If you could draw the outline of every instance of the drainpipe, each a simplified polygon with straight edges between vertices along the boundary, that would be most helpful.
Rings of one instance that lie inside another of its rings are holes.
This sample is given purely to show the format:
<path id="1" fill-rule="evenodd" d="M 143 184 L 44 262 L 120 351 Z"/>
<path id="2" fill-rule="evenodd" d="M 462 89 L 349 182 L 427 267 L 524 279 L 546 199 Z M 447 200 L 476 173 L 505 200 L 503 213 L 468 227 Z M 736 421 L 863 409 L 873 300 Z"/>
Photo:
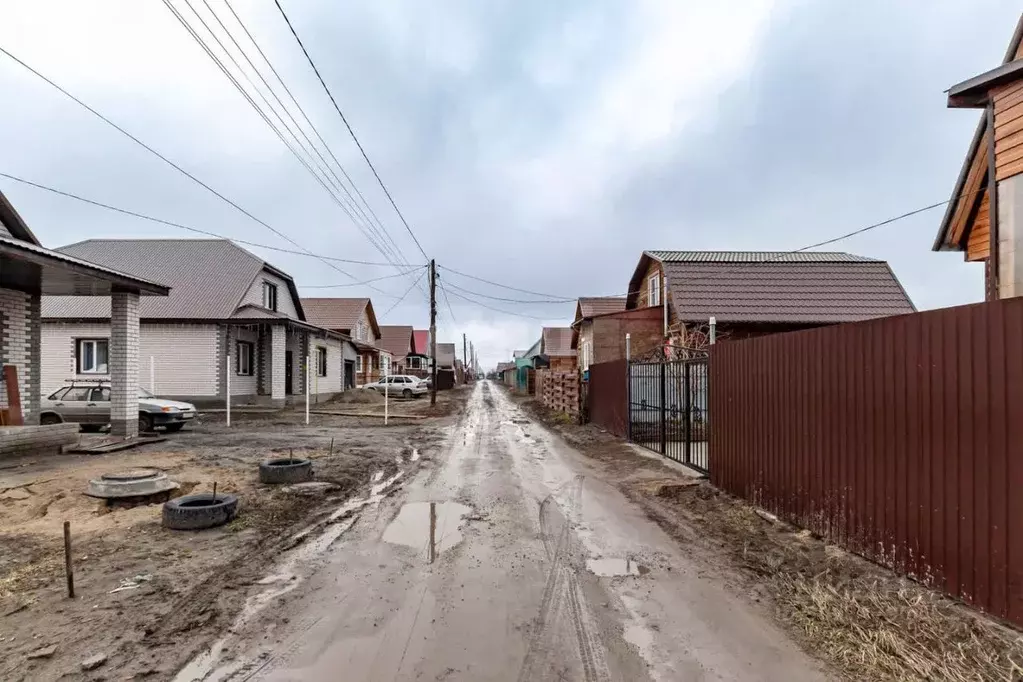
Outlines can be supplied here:
<path id="1" fill-rule="evenodd" d="M 990 279 L 989 300 L 995 300 L 999 299 L 999 247 L 998 194 L 995 149 L 995 126 L 994 101 L 989 101 L 986 110 L 987 127 L 989 138 L 987 159 L 988 163 L 988 181 L 987 192 L 989 199 L 989 257 Z"/>
<path id="2" fill-rule="evenodd" d="M 226 356 L 226 365 L 225 369 L 226 383 L 226 426 L 230 427 L 231 423 L 231 361 L 231 356 L 229 352 Z"/>
<path id="3" fill-rule="evenodd" d="M 631 334 L 627 333 L 625 336 L 625 345 L 626 359 L 627 361 L 631 360 Z"/>
<path id="4" fill-rule="evenodd" d="M 663 325 L 663 335 L 665 339 L 668 337 L 668 322 L 667 283 L 666 274 L 662 269 L 662 295 Z"/>

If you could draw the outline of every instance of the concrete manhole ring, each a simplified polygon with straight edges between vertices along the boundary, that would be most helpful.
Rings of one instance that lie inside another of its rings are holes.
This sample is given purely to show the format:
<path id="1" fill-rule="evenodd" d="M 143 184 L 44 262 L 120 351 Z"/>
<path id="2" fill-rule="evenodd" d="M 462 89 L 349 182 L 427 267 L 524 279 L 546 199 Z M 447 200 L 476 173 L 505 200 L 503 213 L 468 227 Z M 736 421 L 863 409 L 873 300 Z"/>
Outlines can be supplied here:
<path id="1" fill-rule="evenodd" d="M 158 495 L 178 488 L 178 484 L 170 480 L 165 473 L 157 470 L 139 469 L 105 474 L 89 481 L 85 495 L 102 499 L 113 500 L 131 498 L 142 498 Z"/>

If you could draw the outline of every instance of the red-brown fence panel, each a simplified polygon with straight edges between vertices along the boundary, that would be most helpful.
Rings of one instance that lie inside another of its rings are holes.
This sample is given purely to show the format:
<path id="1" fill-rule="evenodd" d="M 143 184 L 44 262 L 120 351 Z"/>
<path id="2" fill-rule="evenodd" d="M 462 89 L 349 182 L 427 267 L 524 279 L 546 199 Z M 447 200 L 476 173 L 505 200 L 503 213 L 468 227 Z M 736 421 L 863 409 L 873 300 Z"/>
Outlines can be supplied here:
<path id="1" fill-rule="evenodd" d="M 626 360 L 618 360 L 590 365 L 587 397 L 589 420 L 619 437 L 628 437 L 628 384 L 627 380 L 628 364 Z"/>
<path id="2" fill-rule="evenodd" d="M 1023 624 L 1023 300 L 1019 298 L 717 344 L 711 353 L 710 400 L 714 424 L 710 436 L 712 483 L 871 559 L 1004 618 Z"/>

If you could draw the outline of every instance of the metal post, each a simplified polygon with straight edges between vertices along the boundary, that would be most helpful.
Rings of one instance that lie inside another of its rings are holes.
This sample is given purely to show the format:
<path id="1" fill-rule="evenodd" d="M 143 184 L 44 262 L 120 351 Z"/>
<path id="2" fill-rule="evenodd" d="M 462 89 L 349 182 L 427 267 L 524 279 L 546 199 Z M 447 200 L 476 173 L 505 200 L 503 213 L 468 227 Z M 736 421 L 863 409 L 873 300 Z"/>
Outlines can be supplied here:
<path id="1" fill-rule="evenodd" d="M 709 320 L 709 341 L 711 345 L 716 344 L 716 317 L 711 316 Z"/>
<path id="2" fill-rule="evenodd" d="M 226 384 L 225 392 L 226 390 L 226 426 L 230 427 L 231 423 L 231 356 L 229 352 L 226 356 L 226 366 L 225 368 Z"/>
<path id="3" fill-rule="evenodd" d="M 389 384 L 387 380 L 389 377 L 390 362 L 385 365 L 384 374 L 384 386 L 385 408 L 385 415 L 384 426 L 388 425 L 389 415 Z"/>
<path id="4" fill-rule="evenodd" d="M 305 392 L 305 424 L 308 425 L 310 416 L 309 408 L 310 406 L 310 390 L 311 368 L 310 357 L 308 354 L 305 359 L 306 363 Z"/>
<path id="5" fill-rule="evenodd" d="M 154 395 L 156 394 L 155 379 L 155 360 L 154 356 L 150 356 L 150 390 Z"/>
<path id="6" fill-rule="evenodd" d="M 435 260 L 431 258 L 429 267 L 430 275 L 430 283 L 429 287 L 430 295 L 430 356 L 431 366 L 430 370 L 431 380 L 431 405 L 436 405 L 437 379 L 436 322 L 436 313 L 437 309 L 436 300 L 436 269 Z"/>
<path id="7" fill-rule="evenodd" d="M 683 422 L 685 446 L 685 460 L 686 464 L 691 464 L 691 415 L 692 411 L 691 396 L 691 365 L 687 362 L 683 364 L 683 398 L 684 422 Z"/>
<path id="8" fill-rule="evenodd" d="M 666 431 L 667 423 L 666 416 L 667 412 L 666 407 L 666 373 L 667 363 L 662 361 L 659 365 L 660 369 L 660 401 L 659 405 L 660 409 L 661 424 L 660 435 L 660 451 L 662 455 L 666 455 Z"/>

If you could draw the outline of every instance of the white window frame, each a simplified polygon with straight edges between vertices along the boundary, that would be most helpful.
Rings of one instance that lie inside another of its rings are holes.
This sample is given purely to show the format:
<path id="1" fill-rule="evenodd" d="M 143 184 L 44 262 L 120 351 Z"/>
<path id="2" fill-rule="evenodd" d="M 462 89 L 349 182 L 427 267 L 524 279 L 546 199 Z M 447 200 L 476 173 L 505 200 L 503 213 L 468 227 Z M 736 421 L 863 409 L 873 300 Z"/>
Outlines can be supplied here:
<path id="1" fill-rule="evenodd" d="M 263 307 L 273 311 L 278 311 L 278 288 L 276 284 L 268 280 L 263 280 Z"/>
<path id="2" fill-rule="evenodd" d="M 254 373 L 254 344 L 250 342 L 239 339 L 236 343 L 236 374 L 240 376 L 252 376 Z"/>
<path id="3" fill-rule="evenodd" d="M 317 354 L 317 376 L 322 377 L 326 377 L 328 373 L 328 351 L 326 347 L 320 346 L 316 346 Z"/>
<path id="4" fill-rule="evenodd" d="M 590 363 L 591 357 L 590 353 L 591 353 L 590 343 L 589 340 L 584 340 L 582 343 L 582 370 L 584 371 L 588 370 Z"/>
<path id="5" fill-rule="evenodd" d="M 363 371 L 363 356 L 361 353 L 357 355 L 356 362 L 356 373 L 360 375 Z"/>
<path id="6" fill-rule="evenodd" d="M 76 373 L 81 374 L 109 374 L 109 339 L 97 338 L 89 339 L 76 339 Z M 92 346 L 92 350 L 93 366 L 89 369 L 84 366 L 85 353 L 83 349 L 87 346 Z M 99 364 L 99 349 L 101 345 L 106 347 L 106 352 L 107 364 Z"/>
<path id="7" fill-rule="evenodd" d="M 655 273 L 648 278 L 648 302 L 649 306 L 657 306 L 661 304 L 661 277 L 660 273 Z"/>
<path id="8" fill-rule="evenodd" d="M 390 375 L 390 357 L 381 354 L 380 359 L 380 368 L 385 375 Z"/>

